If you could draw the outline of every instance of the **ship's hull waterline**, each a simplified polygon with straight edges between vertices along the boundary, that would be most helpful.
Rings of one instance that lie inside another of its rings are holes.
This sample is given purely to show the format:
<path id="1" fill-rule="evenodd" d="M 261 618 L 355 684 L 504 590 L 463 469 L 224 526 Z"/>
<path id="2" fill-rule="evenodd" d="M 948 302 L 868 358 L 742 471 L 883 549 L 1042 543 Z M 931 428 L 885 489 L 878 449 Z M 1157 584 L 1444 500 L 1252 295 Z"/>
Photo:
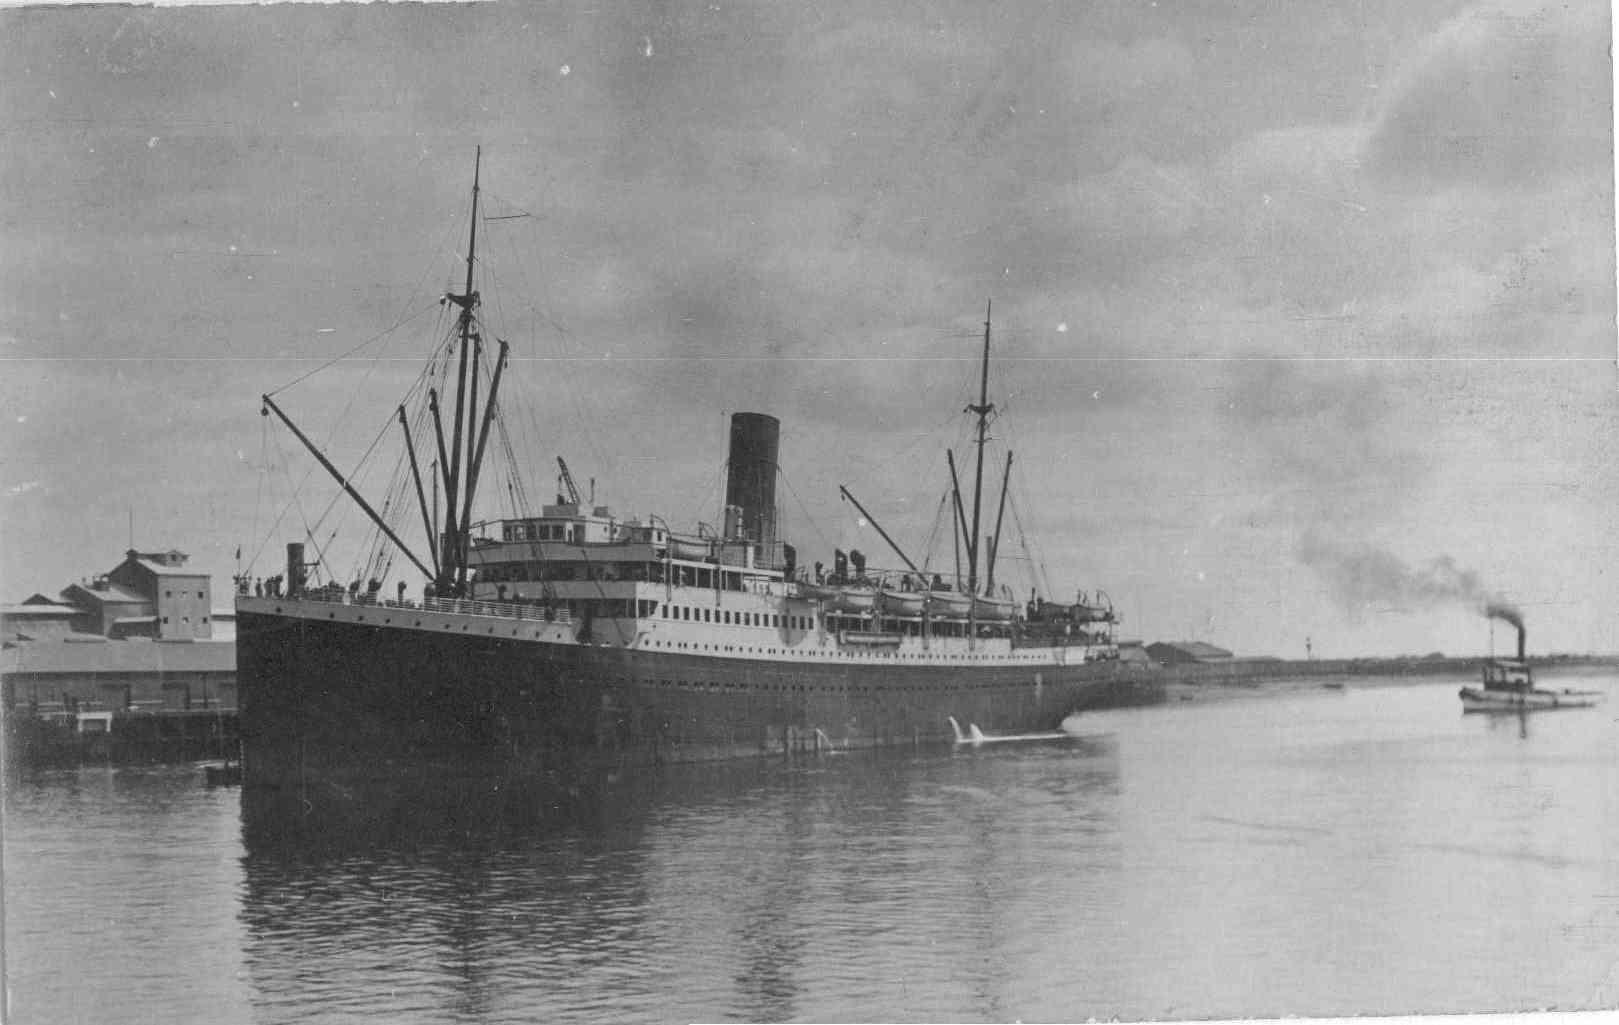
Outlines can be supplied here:
<path id="1" fill-rule="evenodd" d="M 1161 689 L 1144 669 L 1117 661 L 952 665 L 734 658 L 572 643 L 552 625 L 455 615 L 397 616 L 373 607 L 362 623 L 360 609 L 281 601 L 279 610 L 240 611 L 237 641 L 245 783 L 282 786 L 453 773 L 497 764 L 507 771 L 550 774 L 660 764 L 943 742 L 954 738 L 950 718 L 992 734 L 1055 730 L 1071 714 L 1088 709 L 1160 701 Z"/>

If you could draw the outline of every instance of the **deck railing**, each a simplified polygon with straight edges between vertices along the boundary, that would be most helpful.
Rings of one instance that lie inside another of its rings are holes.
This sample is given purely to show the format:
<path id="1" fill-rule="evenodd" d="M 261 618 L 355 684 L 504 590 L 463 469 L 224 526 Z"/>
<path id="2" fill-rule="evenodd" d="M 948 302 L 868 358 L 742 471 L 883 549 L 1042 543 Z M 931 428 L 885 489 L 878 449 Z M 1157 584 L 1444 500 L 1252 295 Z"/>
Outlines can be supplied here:
<path id="1" fill-rule="evenodd" d="M 469 615 L 542 621 L 568 622 L 572 619 L 569 610 L 565 607 L 506 602 L 492 602 L 445 598 L 424 598 L 420 606 L 425 610 Z"/>
<path id="2" fill-rule="evenodd" d="M 381 601 L 345 595 L 338 597 L 308 591 L 301 597 L 304 601 L 329 604 L 417 610 L 498 618 L 567 623 L 573 618 L 566 606 L 547 606 L 510 602 L 493 602 L 446 598 L 425 598 L 418 602 L 385 600 Z"/>

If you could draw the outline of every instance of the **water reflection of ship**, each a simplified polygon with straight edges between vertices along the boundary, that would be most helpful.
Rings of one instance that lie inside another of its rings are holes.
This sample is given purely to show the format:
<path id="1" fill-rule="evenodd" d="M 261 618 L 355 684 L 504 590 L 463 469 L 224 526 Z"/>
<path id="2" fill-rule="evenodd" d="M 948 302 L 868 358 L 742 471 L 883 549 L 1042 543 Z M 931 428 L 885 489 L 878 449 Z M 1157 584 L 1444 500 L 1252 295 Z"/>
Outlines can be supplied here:
<path id="1" fill-rule="evenodd" d="M 442 1003 L 437 1010 L 496 1019 L 520 1006 L 530 1018 L 563 1005 L 593 1011 L 597 1019 L 690 1018 L 792 1019 L 824 1006 L 827 973 L 864 944 L 915 946 L 916 937 L 950 963 L 960 981 L 937 998 L 992 1012 L 999 1005 L 981 955 L 985 936 L 1006 929 L 995 899 L 1028 894 L 1029 826 L 1010 827 L 1001 812 L 1051 800 L 1083 820 L 1112 815 L 1117 765 L 1107 744 L 1082 738 L 1073 745 L 1005 746 L 965 759 L 946 749 L 847 758 L 670 766 L 657 774 L 631 773 L 586 787 L 489 776 L 449 781 L 438 787 L 377 785 L 296 793 L 249 787 L 242 795 L 244 953 L 256 990 L 314 1000 L 352 985 L 356 969 Z M 1025 785 L 1038 796 L 1010 799 L 1000 788 Z"/>

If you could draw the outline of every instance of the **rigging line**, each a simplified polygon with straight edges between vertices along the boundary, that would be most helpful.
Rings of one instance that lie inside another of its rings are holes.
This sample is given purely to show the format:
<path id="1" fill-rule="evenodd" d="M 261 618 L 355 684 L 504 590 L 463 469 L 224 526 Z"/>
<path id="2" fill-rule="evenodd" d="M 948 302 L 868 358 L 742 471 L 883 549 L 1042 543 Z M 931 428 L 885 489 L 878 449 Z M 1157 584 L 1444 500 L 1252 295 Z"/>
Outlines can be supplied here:
<path id="1" fill-rule="evenodd" d="M 257 527 L 262 509 L 265 480 L 269 472 L 266 462 L 268 455 L 268 418 L 261 417 L 261 438 L 258 455 L 259 464 L 255 492 L 255 497 L 250 536 L 259 546 L 253 553 L 248 562 L 247 569 L 249 576 L 262 550 L 266 540 L 259 535 Z"/>
<path id="2" fill-rule="evenodd" d="M 1013 521 L 1025 559 L 1029 565 L 1032 578 L 1040 593 L 1049 596 L 1054 600 L 1058 599 L 1058 595 L 1052 590 L 1044 562 L 1036 558 L 1031 551 L 1027 534 L 1022 521 L 1018 496 L 1019 492 L 1015 491 L 1011 494 L 1009 503 L 1013 514 Z"/>
<path id="3" fill-rule="evenodd" d="M 392 427 L 395 418 L 390 415 L 384 422 L 381 428 L 356 461 L 353 469 L 347 476 L 349 483 L 358 491 L 365 482 L 368 471 L 367 461 Z M 334 538 L 346 520 L 347 515 L 352 511 L 354 503 L 341 500 L 347 493 L 340 489 L 334 492 L 316 522 L 316 528 L 322 527 L 334 508 L 341 507 L 333 533 Z M 351 397 L 350 404 L 355 400 Z M 366 542 L 362 541 L 361 548 Z"/>
<path id="4" fill-rule="evenodd" d="M 402 451 L 396 461 L 385 492 L 381 512 L 384 522 L 397 533 L 401 532 L 408 505 L 407 487 L 411 482 L 405 472 L 406 460 Z M 387 542 L 384 532 L 380 526 L 373 525 L 373 529 L 369 532 L 362 574 L 368 578 L 374 578 L 383 560 L 391 551 L 391 543 Z"/>
<path id="5" fill-rule="evenodd" d="M 442 342 L 435 345 L 430 351 L 428 359 L 409 388 L 405 393 L 402 400 L 407 405 L 425 395 L 426 388 L 431 385 Z M 442 339 L 446 331 L 444 321 L 446 313 L 441 303 L 437 326 L 433 335 Z"/>
<path id="6" fill-rule="evenodd" d="M 938 538 L 951 498 L 951 492 L 946 488 L 936 509 L 935 516 L 924 544 L 922 568 L 923 574 L 927 573 Z"/>
<path id="7" fill-rule="evenodd" d="M 411 314 L 409 304 L 402 303 L 400 313 L 392 325 L 346 352 L 267 393 L 273 396 L 324 370 L 393 332 L 419 317 L 427 310 L 426 306 Z M 413 288 L 406 292 L 407 296 L 421 295 L 426 289 L 424 284 L 434 272 L 434 261 L 424 261 L 424 267 Z M 454 241 L 449 228 L 443 228 L 441 241 L 431 247 L 430 252 L 441 253 L 447 248 L 446 241 Z M 418 160 L 418 168 L 426 156 Z M 436 299 L 434 305 L 443 306 Z"/>
<path id="8" fill-rule="evenodd" d="M 396 331 L 432 308 L 425 306 L 415 312 L 402 317 L 391 326 L 363 341 L 351 349 L 312 369 L 275 389 L 270 390 L 266 394 L 273 397 L 339 362 L 346 360 L 362 349 Z M 436 299 L 432 305 L 437 305 Z"/>
<path id="9" fill-rule="evenodd" d="M 509 469 L 508 476 L 508 485 L 513 492 L 512 498 L 516 504 L 514 515 L 518 518 L 528 516 L 532 507 L 528 498 L 526 485 L 520 470 L 520 465 L 513 448 L 505 417 L 500 417 L 496 422 L 500 441 L 505 452 Z"/>
<path id="10" fill-rule="evenodd" d="M 298 498 L 304 484 L 308 482 L 309 475 L 313 472 L 313 468 L 306 470 L 304 481 L 293 486 L 292 494 L 288 501 L 287 510 L 296 508 L 306 536 L 313 540 L 313 534 L 308 519 Z M 285 453 L 281 450 L 278 435 L 272 435 L 273 441 L 277 449 L 278 460 L 285 469 L 290 482 L 291 477 L 290 464 L 287 460 Z M 278 516 L 277 523 L 281 520 Z"/>
<path id="11" fill-rule="evenodd" d="M 798 504 L 806 522 L 819 539 L 823 549 L 832 547 L 832 544 L 816 520 L 810 513 L 802 499 L 793 487 L 789 478 L 778 468 L 778 476 Z"/>
<path id="12" fill-rule="evenodd" d="M 575 344 L 576 338 L 573 332 L 546 309 L 531 302 L 527 305 L 530 311 L 554 330 L 556 343 L 553 349 L 561 358 L 558 365 L 570 365 L 580 359 Z M 615 473 L 618 465 L 611 453 L 604 452 L 596 431 L 587 431 L 582 435 L 587 455 L 607 473 Z M 572 423 L 580 424 L 590 423 L 583 388 L 564 388 L 571 410 Z M 528 270 L 522 254 L 514 260 L 518 273 L 539 282 L 545 281 L 543 275 Z M 524 295 L 535 293 L 549 294 L 543 283 L 524 291 Z M 623 364 L 618 371 L 628 371 L 631 364 Z M 535 257 L 535 264 L 544 262 Z"/>
<path id="13" fill-rule="evenodd" d="M 1047 593 L 1052 593 L 1051 586 L 1045 563 L 1045 555 L 1038 535 L 1030 542 L 1024 526 L 1019 522 L 1020 540 L 1027 554 L 1032 551 L 1030 559 L 1032 565 L 1038 568 L 1038 581 Z M 1021 505 L 1037 509 L 1041 507 L 1029 500 L 1023 475 L 1019 474 L 1011 495 L 1012 499 Z"/>

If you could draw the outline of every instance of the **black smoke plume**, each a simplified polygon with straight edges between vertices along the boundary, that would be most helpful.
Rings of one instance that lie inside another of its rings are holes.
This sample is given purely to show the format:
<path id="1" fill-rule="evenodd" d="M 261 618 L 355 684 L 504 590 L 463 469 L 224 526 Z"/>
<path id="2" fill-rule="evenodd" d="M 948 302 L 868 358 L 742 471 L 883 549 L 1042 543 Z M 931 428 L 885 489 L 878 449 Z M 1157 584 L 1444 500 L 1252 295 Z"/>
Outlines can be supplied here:
<path id="1" fill-rule="evenodd" d="M 1476 572 L 1460 566 L 1450 556 L 1440 556 L 1416 567 L 1389 552 L 1372 546 L 1346 544 L 1311 533 L 1302 539 L 1299 546 L 1300 559 L 1326 579 L 1338 601 L 1354 616 L 1378 605 L 1413 611 L 1451 605 L 1477 608 L 1481 614 L 1507 622 L 1523 631 L 1523 612 L 1489 592 Z"/>
<path id="2" fill-rule="evenodd" d="M 1512 625 L 1520 631 L 1524 630 L 1524 620 L 1522 611 L 1510 604 L 1498 601 L 1490 601 L 1485 604 L 1483 614 L 1488 618 L 1502 620 Z"/>

